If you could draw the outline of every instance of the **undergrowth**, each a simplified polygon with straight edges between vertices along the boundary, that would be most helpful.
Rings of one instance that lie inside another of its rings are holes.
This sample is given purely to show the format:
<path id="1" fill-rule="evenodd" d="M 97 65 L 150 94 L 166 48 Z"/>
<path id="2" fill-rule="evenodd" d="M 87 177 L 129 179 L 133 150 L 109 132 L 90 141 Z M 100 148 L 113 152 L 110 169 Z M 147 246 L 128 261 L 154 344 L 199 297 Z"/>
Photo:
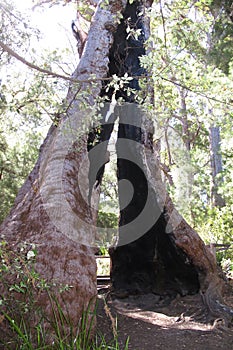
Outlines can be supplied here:
<path id="1" fill-rule="evenodd" d="M 128 339 L 124 346 L 120 348 L 116 331 L 114 330 L 114 335 L 113 339 L 110 343 L 106 341 L 103 335 L 99 335 L 93 336 L 93 327 L 95 322 L 97 306 L 92 300 L 83 312 L 78 325 L 73 325 L 67 314 L 66 308 L 62 307 L 60 300 L 64 301 L 62 297 L 64 292 L 69 292 L 69 286 L 62 286 L 53 282 L 48 283 L 37 274 L 34 268 L 37 254 L 35 246 L 25 243 L 19 247 L 18 251 L 14 252 L 9 248 L 6 242 L 2 241 L 0 245 L 0 349 L 9 350 L 114 350 L 128 350 Z M 45 313 L 42 307 L 38 305 L 37 298 L 42 292 L 46 297 L 51 309 L 50 317 Z"/>

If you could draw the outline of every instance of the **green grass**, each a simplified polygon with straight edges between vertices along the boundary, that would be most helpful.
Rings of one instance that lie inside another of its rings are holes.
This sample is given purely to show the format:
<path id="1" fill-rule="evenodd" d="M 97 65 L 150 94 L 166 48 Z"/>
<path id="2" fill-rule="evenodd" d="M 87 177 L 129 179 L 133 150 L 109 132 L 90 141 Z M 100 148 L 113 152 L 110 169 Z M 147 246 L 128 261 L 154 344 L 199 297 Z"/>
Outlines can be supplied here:
<path id="1" fill-rule="evenodd" d="M 4 349 L 8 350 L 47 350 L 45 349 L 56 350 L 128 350 L 129 338 L 123 347 L 120 347 L 117 337 L 108 343 L 105 339 L 103 335 L 98 335 L 93 339 L 89 338 L 88 331 L 86 335 L 84 331 L 81 335 L 79 334 L 73 339 L 69 339 L 61 337 L 61 330 L 57 329 L 56 330 L 59 334 L 51 344 L 46 341 L 47 336 L 44 333 L 43 326 L 36 326 L 36 333 L 31 334 L 30 330 L 26 329 L 23 319 L 19 325 L 14 322 L 14 320 L 6 316 L 14 335 L 11 341 L 4 342 L 0 342 L 0 344 L 4 345 Z"/>
<path id="2" fill-rule="evenodd" d="M 117 336 L 112 341 L 108 342 L 105 340 L 104 336 L 100 334 L 92 337 L 92 331 L 96 313 L 96 307 L 94 312 L 91 312 L 90 306 L 82 315 L 79 326 L 79 330 L 75 337 L 73 334 L 73 327 L 63 312 L 55 297 L 50 295 L 53 314 L 53 321 L 43 318 L 40 321 L 35 327 L 31 326 L 24 317 L 21 317 L 20 321 L 17 322 L 5 312 L 3 313 L 4 317 L 4 322 L 11 331 L 9 340 L 0 341 L 0 345 L 4 345 L 4 349 L 8 350 L 44 350 L 48 349 L 53 350 L 128 350 L 128 339 L 123 347 L 120 347 Z M 45 323 L 49 323 L 52 327 L 49 332 L 53 335 L 53 341 L 47 339 L 51 339 L 50 334 L 46 329 Z"/>

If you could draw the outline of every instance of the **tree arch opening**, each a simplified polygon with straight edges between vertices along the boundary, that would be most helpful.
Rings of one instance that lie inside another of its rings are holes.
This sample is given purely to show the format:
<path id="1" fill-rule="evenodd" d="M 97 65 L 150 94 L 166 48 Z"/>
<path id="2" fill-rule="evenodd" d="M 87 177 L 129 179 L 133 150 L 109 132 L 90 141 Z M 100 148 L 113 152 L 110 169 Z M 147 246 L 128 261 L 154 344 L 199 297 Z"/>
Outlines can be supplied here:
<path id="1" fill-rule="evenodd" d="M 109 55 L 109 64 L 108 77 L 117 77 L 136 76 L 123 86 L 119 85 L 117 89 L 104 83 L 102 89 L 101 96 L 106 98 L 107 103 L 102 112 L 103 117 L 100 129 L 89 134 L 89 151 L 95 143 L 106 143 L 100 155 L 103 164 L 96 175 L 94 160 L 90 158 L 90 185 L 93 189 L 94 183 L 101 184 L 106 167 L 104 159 L 108 151 L 108 144 L 114 129 L 115 120 L 119 116 L 119 123 L 116 142 L 118 191 L 120 215 L 119 220 L 119 234 L 116 245 L 110 248 L 111 266 L 111 279 L 113 290 L 117 293 L 125 292 L 130 294 L 151 292 L 163 295 L 167 294 L 174 295 L 178 293 L 182 295 L 197 293 L 200 287 L 197 269 L 186 252 L 176 245 L 172 228 L 168 230 L 169 220 L 165 201 L 161 207 L 159 195 L 155 187 L 150 181 L 145 161 L 145 152 L 150 152 L 151 157 L 156 157 L 153 142 L 153 127 L 137 109 L 136 92 L 140 90 L 139 77 L 147 72 L 140 66 L 140 57 L 146 54 L 145 50 L 146 30 L 141 11 L 141 2 L 137 1 L 127 5 L 120 23 L 114 35 L 114 39 Z M 122 184 L 125 180 L 133 189 L 132 198 L 126 199 L 128 190 Z M 144 216 L 144 207 L 148 205 L 147 212 Z M 155 172 L 160 173 L 155 164 Z M 121 101 L 117 106 L 116 100 Z M 134 33 L 138 33 L 135 37 Z"/>

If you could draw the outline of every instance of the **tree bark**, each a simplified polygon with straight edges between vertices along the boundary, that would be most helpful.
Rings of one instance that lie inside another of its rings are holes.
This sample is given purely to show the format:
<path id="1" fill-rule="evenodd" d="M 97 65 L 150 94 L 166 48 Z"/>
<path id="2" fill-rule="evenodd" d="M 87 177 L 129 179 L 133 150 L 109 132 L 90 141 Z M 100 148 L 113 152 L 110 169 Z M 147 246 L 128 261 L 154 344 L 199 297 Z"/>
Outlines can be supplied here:
<path id="1" fill-rule="evenodd" d="M 221 194 L 219 192 L 219 185 L 223 182 L 223 178 L 221 174 L 223 170 L 222 165 L 221 147 L 220 144 L 221 144 L 220 129 L 218 126 L 211 126 L 209 131 L 210 147 L 211 172 L 212 176 L 211 187 L 211 199 L 212 205 L 216 207 L 220 207 L 220 208 L 225 206 L 225 201 Z"/>
<path id="2" fill-rule="evenodd" d="M 79 64 L 73 75 L 73 79 L 77 79 L 84 83 L 71 83 L 66 100 L 66 113 L 61 116 L 57 126 L 52 125 L 40 150 L 38 160 L 34 168 L 19 192 L 14 205 L 9 215 L 0 227 L 1 236 L 7 241 L 11 249 L 17 251 L 21 243 L 25 242 L 36 245 L 37 253 L 35 268 L 42 278 L 51 283 L 72 286 L 69 291 L 60 295 L 57 289 L 53 291 L 64 312 L 71 322 L 76 335 L 82 313 L 95 298 L 97 292 L 96 279 L 96 263 L 92 247 L 95 237 L 95 228 L 91 210 L 87 198 L 89 189 L 88 174 L 87 134 L 85 129 L 90 129 L 94 115 L 95 100 L 100 94 L 102 87 L 102 80 L 107 74 L 109 59 L 109 52 L 113 37 L 112 31 L 108 29 L 117 27 L 117 15 L 124 9 L 125 1 L 111 1 L 110 6 L 104 8 L 98 6 L 95 13 L 84 50 Z M 46 314 L 49 320 L 53 320 L 53 309 L 50 301 L 46 294 L 38 292 L 36 296 L 37 302 Z M 1 288 L 1 294 L 7 293 L 7 291 Z M 5 323 L 1 322 L 0 327 L 4 327 Z M 15 298 L 21 298 L 16 292 Z M 89 79 L 95 77 L 94 82 Z M 69 327 L 66 335 L 70 333 Z"/>

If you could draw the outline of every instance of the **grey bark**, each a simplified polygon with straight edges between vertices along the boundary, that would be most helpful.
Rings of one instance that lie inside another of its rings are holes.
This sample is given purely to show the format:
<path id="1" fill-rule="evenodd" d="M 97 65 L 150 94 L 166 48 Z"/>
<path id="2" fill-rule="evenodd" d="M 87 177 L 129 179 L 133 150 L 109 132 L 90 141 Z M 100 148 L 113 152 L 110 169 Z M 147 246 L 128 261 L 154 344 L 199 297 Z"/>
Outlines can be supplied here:
<path id="1" fill-rule="evenodd" d="M 210 148 L 211 171 L 212 178 L 211 179 L 211 201 L 212 205 L 217 207 L 221 207 L 225 206 L 225 201 L 223 197 L 219 192 L 219 186 L 222 184 L 223 180 L 222 172 L 223 170 L 222 162 L 221 147 L 221 141 L 220 130 L 219 126 L 211 126 L 209 130 Z"/>

